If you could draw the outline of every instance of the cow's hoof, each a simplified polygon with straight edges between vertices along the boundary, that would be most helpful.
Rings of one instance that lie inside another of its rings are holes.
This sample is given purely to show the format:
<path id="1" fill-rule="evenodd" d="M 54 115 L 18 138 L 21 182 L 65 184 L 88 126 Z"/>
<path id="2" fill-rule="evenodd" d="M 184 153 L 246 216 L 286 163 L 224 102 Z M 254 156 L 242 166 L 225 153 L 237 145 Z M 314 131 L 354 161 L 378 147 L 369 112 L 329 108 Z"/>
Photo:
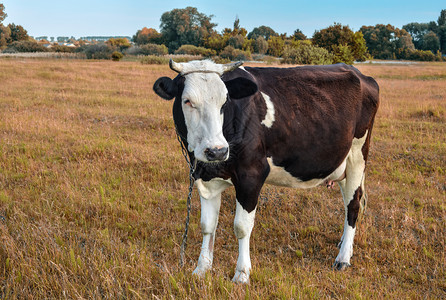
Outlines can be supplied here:
<path id="1" fill-rule="evenodd" d="M 246 272 L 242 271 L 240 271 L 236 270 L 235 274 L 232 280 L 234 283 L 245 284 L 249 284 L 249 273 L 247 274 Z"/>
<path id="2" fill-rule="evenodd" d="M 335 261 L 334 265 L 333 266 L 334 269 L 340 271 L 342 271 L 351 266 L 350 265 L 350 264 L 346 262 L 341 262 Z"/>

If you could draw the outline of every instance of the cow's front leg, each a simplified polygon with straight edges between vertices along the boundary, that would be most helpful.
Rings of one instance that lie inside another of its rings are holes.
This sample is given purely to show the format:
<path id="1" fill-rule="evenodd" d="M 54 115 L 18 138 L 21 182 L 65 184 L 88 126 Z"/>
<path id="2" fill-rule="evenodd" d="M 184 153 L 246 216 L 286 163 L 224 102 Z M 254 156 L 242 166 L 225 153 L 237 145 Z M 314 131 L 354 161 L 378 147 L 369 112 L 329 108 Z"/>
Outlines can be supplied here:
<path id="1" fill-rule="evenodd" d="M 218 218 L 221 201 L 221 192 L 230 185 L 230 183 L 221 179 L 215 179 L 206 182 L 199 179 L 196 183 L 200 196 L 201 206 L 201 228 L 203 236 L 203 241 L 197 266 L 193 273 L 194 274 L 203 277 L 207 271 L 211 269 L 213 260 L 213 255 L 215 236 L 216 229 L 218 222 Z"/>
<path id="2" fill-rule="evenodd" d="M 241 204 L 237 200 L 236 209 L 236 213 L 234 221 L 234 228 L 235 234 L 238 240 L 239 246 L 239 254 L 235 274 L 232 281 L 239 283 L 248 283 L 251 266 L 250 253 L 250 247 L 249 242 L 254 223 L 256 209 L 249 212 L 243 208 Z"/>

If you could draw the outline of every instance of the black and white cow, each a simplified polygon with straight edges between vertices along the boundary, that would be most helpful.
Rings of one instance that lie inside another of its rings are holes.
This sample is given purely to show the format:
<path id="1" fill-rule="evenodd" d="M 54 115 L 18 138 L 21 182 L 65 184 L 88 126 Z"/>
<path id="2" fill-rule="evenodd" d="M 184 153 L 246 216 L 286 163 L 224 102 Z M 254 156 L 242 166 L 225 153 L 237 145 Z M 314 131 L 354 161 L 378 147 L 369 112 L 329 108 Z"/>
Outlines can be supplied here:
<path id="1" fill-rule="evenodd" d="M 194 274 L 202 276 L 212 266 L 215 235 L 221 201 L 221 192 L 234 185 L 236 193 L 236 212 L 233 229 L 239 242 L 239 254 L 233 282 L 248 283 L 251 266 L 249 245 L 259 194 L 264 183 L 297 188 L 309 188 L 324 184 L 332 186 L 333 182 L 338 182 L 341 188 L 345 209 L 344 231 L 341 240 L 339 253 L 334 264 L 335 269 L 343 269 L 350 265 L 356 222 L 361 204 L 365 203 L 364 174 L 374 118 L 378 108 L 378 86 L 374 79 L 362 75 L 356 68 L 342 64 L 326 66 L 307 66 L 291 68 L 268 68 L 240 67 L 241 63 L 221 65 L 208 60 L 177 63 L 171 60 L 170 68 L 180 74 L 173 79 L 166 77 L 159 78 L 154 85 L 154 91 L 163 98 L 168 100 L 175 98 L 173 106 L 173 118 L 180 136 L 188 148 L 190 159 L 198 161 L 194 175 L 201 200 L 201 225 L 203 236 L 202 248 Z"/>

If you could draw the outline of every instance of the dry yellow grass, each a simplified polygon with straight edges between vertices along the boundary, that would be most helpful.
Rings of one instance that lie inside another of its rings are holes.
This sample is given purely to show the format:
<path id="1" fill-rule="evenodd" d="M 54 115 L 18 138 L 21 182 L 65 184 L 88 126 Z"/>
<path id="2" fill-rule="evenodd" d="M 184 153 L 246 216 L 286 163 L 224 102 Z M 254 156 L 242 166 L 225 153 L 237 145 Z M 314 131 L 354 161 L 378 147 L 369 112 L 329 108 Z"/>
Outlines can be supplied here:
<path id="1" fill-rule="evenodd" d="M 252 239 L 252 257 L 253 269 L 250 286 L 233 285 L 230 279 L 236 266 L 237 244 L 232 229 L 235 205 L 232 190 L 224 194 L 215 248 L 214 270 L 203 280 L 190 277 L 200 250 L 199 205 L 195 191 L 186 267 L 178 269 L 179 245 L 184 225 L 187 169 L 174 133 L 170 103 L 159 99 L 150 88 L 159 76 L 175 76 L 166 66 L 150 66 L 132 62 L 20 59 L 0 59 L 0 298 L 135 298 L 322 298 L 446 298 L 445 242 L 446 238 L 446 64 L 384 65 L 358 65 L 361 71 L 376 78 L 381 88 L 381 105 L 375 124 L 369 164 L 367 171 L 368 210 L 358 226 L 352 267 L 345 272 L 332 271 L 331 266 L 337 253 L 336 245 L 342 233 L 343 205 L 338 188 L 332 191 L 322 187 L 307 191 L 266 186 L 262 193 Z"/>

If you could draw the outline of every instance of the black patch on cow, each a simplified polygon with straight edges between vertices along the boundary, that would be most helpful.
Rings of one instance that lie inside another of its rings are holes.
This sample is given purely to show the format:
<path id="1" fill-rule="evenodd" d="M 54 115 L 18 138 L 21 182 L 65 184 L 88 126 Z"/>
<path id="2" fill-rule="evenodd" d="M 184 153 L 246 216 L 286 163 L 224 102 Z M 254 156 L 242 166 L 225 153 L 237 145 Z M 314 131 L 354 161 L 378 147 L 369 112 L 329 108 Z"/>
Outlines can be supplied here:
<path id="1" fill-rule="evenodd" d="M 363 148 L 363 155 L 366 156 L 374 117 L 378 107 L 378 87 L 373 79 L 363 75 L 355 68 L 342 64 L 327 66 L 307 66 L 292 68 L 255 68 L 247 67 L 226 73 L 222 76 L 229 93 L 229 98 L 222 110 L 224 116 L 223 133 L 230 146 L 230 156 L 227 161 L 216 164 L 198 163 L 193 177 L 207 181 L 217 177 L 231 180 L 235 186 L 237 199 L 245 210 L 249 212 L 255 209 L 259 192 L 269 172 L 267 157 L 272 157 L 274 164 L 282 167 L 292 175 L 304 181 L 324 178 L 330 174 L 343 162 L 351 147 L 353 138 L 360 138 L 369 130 L 366 144 Z M 184 77 L 178 76 L 172 81 L 160 78 L 154 86 L 155 92 L 163 98 L 176 97 L 173 110 L 175 124 L 183 140 L 186 144 L 187 130 L 185 125 L 181 102 L 181 95 L 184 88 Z M 354 228 L 359 210 L 359 200 L 362 196 L 362 191 L 359 187 L 348 207 L 348 224 Z M 261 124 L 265 117 L 267 111 L 264 98 L 257 90 L 269 96 L 274 105 L 275 119 L 273 126 L 269 128 Z M 193 160 L 193 152 L 188 154 Z"/>
<path id="2" fill-rule="evenodd" d="M 224 82 L 228 91 L 229 96 L 233 99 L 239 99 L 251 96 L 257 92 L 258 88 L 256 84 L 250 80 L 242 77 L 239 77 L 234 79 L 227 81 Z"/>
<path id="3" fill-rule="evenodd" d="M 363 196 L 363 192 L 361 187 L 358 187 L 354 194 L 353 198 L 348 205 L 347 208 L 348 209 L 347 214 L 348 225 L 352 227 L 353 228 L 355 228 L 356 222 L 358 215 L 360 207 L 360 200 Z"/>
<path id="4" fill-rule="evenodd" d="M 166 100 L 170 100 L 174 98 L 177 95 L 178 91 L 178 85 L 174 84 L 173 80 L 168 77 L 161 77 L 154 83 L 153 88 L 156 94 Z"/>

